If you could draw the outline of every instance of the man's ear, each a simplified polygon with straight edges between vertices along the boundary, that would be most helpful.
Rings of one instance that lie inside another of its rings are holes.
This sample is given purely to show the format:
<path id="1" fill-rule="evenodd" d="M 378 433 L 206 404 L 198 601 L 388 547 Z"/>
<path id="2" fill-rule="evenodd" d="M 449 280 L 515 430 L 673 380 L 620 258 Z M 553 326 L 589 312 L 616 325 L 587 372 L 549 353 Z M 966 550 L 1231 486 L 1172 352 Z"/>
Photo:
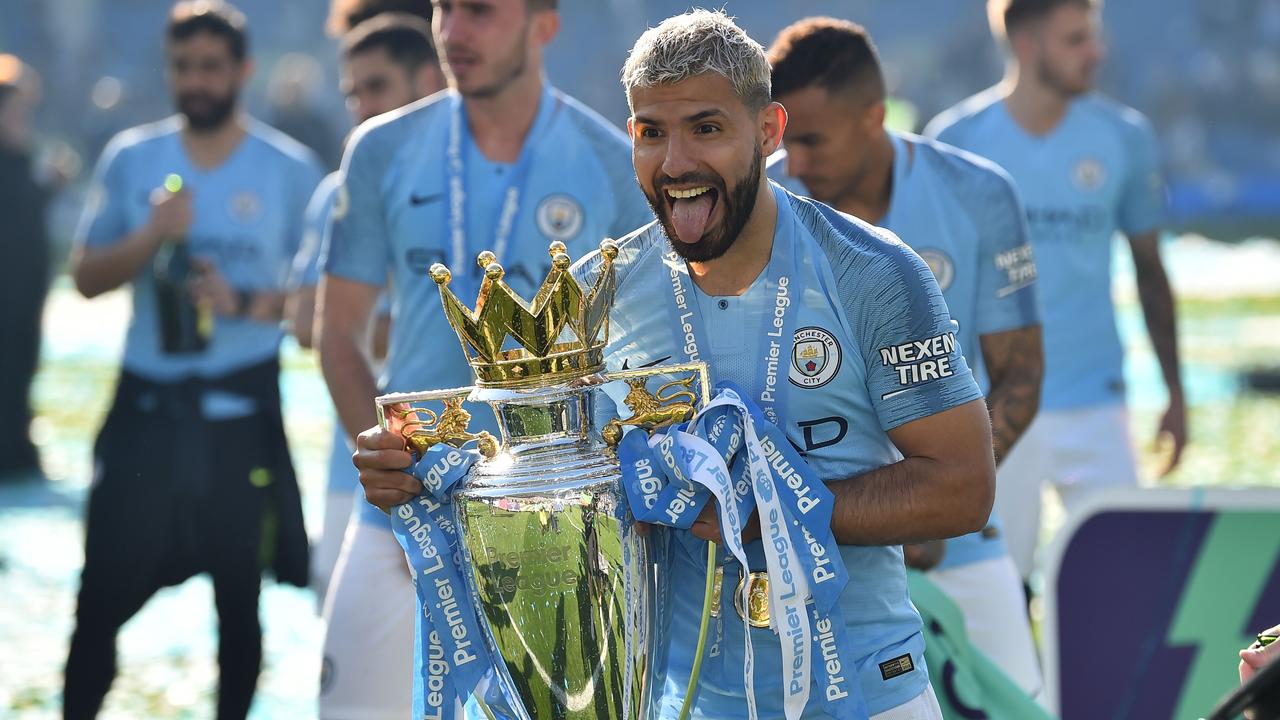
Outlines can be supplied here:
<path id="1" fill-rule="evenodd" d="M 247 86 L 253 74 L 255 67 L 253 61 L 247 58 L 241 62 L 240 73 L 240 83 L 241 87 Z"/>
<path id="2" fill-rule="evenodd" d="M 542 46 L 549 44 L 556 36 L 560 28 L 560 19 L 558 11 L 548 9 L 535 11 L 532 19 L 531 28 L 534 39 Z"/>
<path id="3" fill-rule="evenodd" d="M 771 155 L 781 145 L 787 122 L 787 113 L 784 107 L 778 102 L 770 102 L 759 112 L 759 123 L 764 138 L 761 150 L 764 156 Z"/>
<path id="4" fill-rule="evenodd" d="M 887 109 L 885 100 L 878 100 L 867 106 L 861 119 L 862 129 L 865 134 L 872 137 L 883 129 Z"/>
<path id="5" fill-rule="evenodd" d="M 1021 27 L 1007 37 L 1009 50 L 1020 65 L 1030 64 L 1036 53 L 1039 42 L 1039 23 L 1032 23 L 1027 26 Z"/>
<path id="6" fill-rule="evenodd" d="M 626 126 L 628 137 L 634 140 L 635 135 L 634 118 L 629 117 L 627 120 Z"/>

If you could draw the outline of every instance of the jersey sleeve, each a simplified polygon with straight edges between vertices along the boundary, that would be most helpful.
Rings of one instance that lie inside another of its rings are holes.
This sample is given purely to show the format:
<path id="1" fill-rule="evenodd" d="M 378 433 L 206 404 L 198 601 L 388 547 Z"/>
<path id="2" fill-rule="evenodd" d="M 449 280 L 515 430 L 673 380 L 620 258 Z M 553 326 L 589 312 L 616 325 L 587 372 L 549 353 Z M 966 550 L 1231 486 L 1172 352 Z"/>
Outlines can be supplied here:
<path id="1" fill-rule="evenodd" d="M 1158 141 L 1149 123 L 1139 116 L 1128 120 L 1130 139 L 1124 144 L 1130 156 L 1130 164 L 1120 202 L 1118 217 L 1120 229 L 1128 235 L 1144 233 L 1158 228 L 1164 221 L 1166 202 L 1165 187 L 1160 166 Z"/>
<path id="2" fill-rule="evenodd" d="M 333 204 L 328 247 L 322 266 L 325 273 L 370 285 L 383 286 L 391 263 L 391 243 L 382 198 L 387 163 L 380 156 L 379 149 L 371 140 L 378 139 L 362 132 L 351 144 L 343 161 L 340 180 Z"/>
<path id="3" fill-rule="evenodd" d="M 318 160 L 309 152 L 307 157 L 298 161 L 293 177 L 290 196 L 290 206 L 287 210 L 289 221 L 289 230 L 286 238 L 288 263 L 280 270 L 280 288 L 291 288 L 295 263 L 307 240 L 307 235 L 311 222 L 311 202 L 321 189 L 322 172 Z"/>
<path id="4" fill-rule="evenodd" d="M 1003 332 L 1038 324 L 1040 320 L 1035 293 L 1037 273 L 1024 209 L 1013 183 L 1006 174 L 993 166 L 984 170 L 984 191 L 979 206 L 978 228 L 980 241 L 975 328 L 978 335 Z"/>
<path id="5" fill-rule="evenodd" d="M 304 216 L 304 224 L 301 244 L 292 264 L 288 286 L 292 292 L 300 288 L 317 286 L 319 280 L 321 256 L 328 228 L 333 200 L 337 190 L 337 178 L 332 181 L 324 181 L 314 192 L 307 206 Z"/>
<path id="6" fill-rule="evenodd" d="M 885 235 L 868 250 L 853 250 L 847 258 L 832 258 L 832 269 L 865 366 L 867 389 L 882 429 L 886 431 L 982 397 L 957 341 L 957 331 L 932 272 L 921 258 L 888 231 L 876 229 Z"/>
<path id="7" fill-rule="evenodd" d="M 81 247 L 101 247 L 117 243 L 131 230 L 126 212 L 127 194 L 126 178 L 127 174 L 127 157 L 120 139 L 116 138 L 104 150 L 94 170 L 86 203 L 76 231 L 75 244 Z"/>

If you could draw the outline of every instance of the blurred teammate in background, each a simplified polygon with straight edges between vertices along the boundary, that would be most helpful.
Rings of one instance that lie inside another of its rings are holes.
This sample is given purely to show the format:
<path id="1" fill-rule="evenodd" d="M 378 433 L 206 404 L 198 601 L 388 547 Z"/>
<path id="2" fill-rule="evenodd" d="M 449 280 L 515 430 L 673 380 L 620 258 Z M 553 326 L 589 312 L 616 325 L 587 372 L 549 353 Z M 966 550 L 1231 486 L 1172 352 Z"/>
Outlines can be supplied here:
<path id="1" fill-rule="evenodd" d="M 33 71 L 14 55 L 0 54 L 0 216 L 5 224 L 0 243 L 5 262 L 0 265 L 0 337 L 4 337 L 4 348 L 0 352 L 0 483 L 41 477 L 39 455 L 29 433 L 32 418 L 30 392 L 38 363 L 41 334 L 41 320 L 50 277 L 50 250 L 48 242 L 46 211 L 48 191 L 35 180 L 32 164 L 33 127 L 32 117 L 39 93 L 38 81 Z"/>
<path id="2" fill-rule="evenodd" d="M 1125 400 L 1123 350 L 1117 329 L 1111 292 L 1112 239 L 1117 230 L 1127 235 L 1135 266 L 1138 291 L 1149 334 L 1168 390 L 1169 405 L 1160 422 L 1158 438 L 1168 436 L 1172 449 L 1166 473 L 1175 467 L 1187 442 L 1186 409 L 1179 369 L 1174 302 L 1157 243 L 1166 205 L 1156 138 L 1144 116 L 1093 91 L 1095 71 L 1103 55 L 1095 0 L 990 0 L 988 7 L 993 31 L 1009 52 L 1004 81 L 946 111 L 930 123 L 925 134 L 991 159 L 1011 175 L 1025 203 L 1039 277 L 1037 283 L 1044 328 L 1045 375 L 1040 414 L 1002 465 L 995 508 L 1004 522 L 1006 543 L 1024 578 L 1031 572 L 1038 535 L 1043 481 L 1052 481 L 1070 514 L 1094 491 L 1138 484 Z"/>
<path id="3" fill-rule="evenodd" d="M 348 146 L 333 214 L 332 234 L 320 287 L 320 350 L 325 375 L 349 438 L 376 424 L 373 399 L 380 393 L 471 385 L 474 377 L 459 347 L 438 344 L 454 336 L 441 310 L 438 289 L 426 274 L 433 263 L 444 262 L 453 269 L 455 290 L 461 297 L 479 288 L 476 254 L 485 249 L 498 253 L 512 289 L 531 298 L 550 268 L 549 243 L 564 241 L 574 256 L 583 255 L 606 236 L 616 237 L 652 218 L 634 183 L 626 137 L 593 112 L 550 87 L 542 75 L 542 51 L 559 30 L 555 0 L 440 0 L 433 4 L 434 37 L 452 90 L 362 124 Z M 327 608 L 332 621 L 326 643 L 327 681 L 321 693 L 321 718 L 400 719 L 412 708 L 414 620 L 417 604 L 405 559 L 384 512 L 363 503 L 345 540 L 337 583 Z M 365 351 L 367 329 L 390 272 L 392 320 L 387 360 L 378 381 Z M 472 426 L 495 430 L 492 417 L 477 414 Z M 348 651 L 363 641 L 367 654 Z M 350 627 L 340 627 L 338 617 L 353 619 Z M 368 612 L 374 603 L 386 611 Z"/>
<path id="4" fill-rule="evenodd" d="M 784 159 L 774 161 L 770 172 L 798 180 L 813 198 L 895 233 L 925 260 L 937 279 L 952 318 L 959 326 L 960 345 L 987 398 L 997 462 L 1006 456 L 1036 414 L 1043 365 L 1039 321 L 1034 292 L 1035 273 L 1022 206 L 1007 174 L 985 160 L 915 135 L 887 130 L 884 126 L 886 92 L 878 55 L 870 37 L 859 24 L 828 18 L 808 18 L 783 29 L 769 50 L 774 98 L 788 110 Z M 993 516 L 982 531 L 950 540 L 932 577 L 963 609 L 969 637 L 1029 695 L 1039 694 L 1041 681 L 1018 573 L 1000 537 L 1000 522 Z M 924 570 L 935 564 L 922 556 L 942 548 L 941 543 L 906 547 L 908 564 Z"/>
<path id="5" fill-rule="evenodd" d="M 337 677 L 334 666 L 356 668 L 387 653 L 385 636 L 369 633 L 359 609 L 379 600 L 370 596 L 365 582 L 370 563 L 344 561 L 337 567 L 358 484 L 350 459 L 351 449 L 340 423 L 335 422 L 323 530 L 313 558 L 313 583 L 323 601 L 326 632 L 320 693 L 326 705 L 339 702 L 325 717 L 347 717 L 338 712 L 348 708 L 357 717 L 361 702 L 343 691 L 356 691 L 351 679 Z M 341 86 L 357 124 L 437 92 L 445 86 L 427 20 L 409 13 L 383 13 L 363 22 L 345 34 L 341 42 Z M 322 181 L 307 209 L 307 224 L 303 245 L 295 261 L 289 316 L 300 345 L 311 348 L 320 260 L 327 254 L 328 232 L 334 199 L 340 183 L 340 173 L 334 172 Z M 367 351 L 372 361 L 379 364 L 385 357 L 389 320 L 387 309 L 381 306 L 371 326 Z M 402 555 L 395 544 L 386 551 L 403 564 Z M 405 647 L 408 638 L 393 647 Z"/>
<path id="6" fill-rule="evenodd" d="M 342 41 L 342 89 L 357 124 L 441 90 L 445 85 L 431 38 L 429 23 L 414 14 L 388 13 L 369 20 L 346 34 Z M 308 205 L 302 245 L 294 263 L 287 317 L 300 346 L 312 348 L 316 287 L 319 281 L 319 261 L 324 254 L 331 211 L 340 176 L 336 171 L 323 179 Z M 338 555 L 357 485 L 344 432 L 337 422 L 331 457 L 323 530 L 313 556 L 313 584 L 322 599 Z M 384 359 L 390 315 L 383 308 L 372 327 L 370 353 L 375 362 Z"/>
<path id="7" fill-rule="evenodd" d="M 204 572 L 211 574 L 219 623 L 217 718 L 245 718 L 251 705 L 262 657 L 258 601 L 262 566 L 272 567 L 279 580 L 302 586 L 307 582 L 307 547 L 299 498 L 281 418 L 278 354 L 285 282 L 300 239 L 304 208 L 321 175 L 315 157 L 300 145 L 241 112 L 238 97 L 250 75 L 244 15 L 228 4 L 204 0 L 175 4 L 166 31 L 167 76 L 179 114 L 122 132 L 103 150 L 76 243 L 71 270 L 78 290 L 91 298 L 129 283 L 134 304 L 116 397 L 96 445 L 94 478 L 88 506 L 85 562 L 66 672 L 64 712 L 67 719 L 95 717 L 116 673 L 116 632 L 157 590 Z M 190 324 L 169 324 L 193 306 L 199 307 L 194 337 Z M 156 255 L 191 257 L 190 263 L 156 263 Z"/>

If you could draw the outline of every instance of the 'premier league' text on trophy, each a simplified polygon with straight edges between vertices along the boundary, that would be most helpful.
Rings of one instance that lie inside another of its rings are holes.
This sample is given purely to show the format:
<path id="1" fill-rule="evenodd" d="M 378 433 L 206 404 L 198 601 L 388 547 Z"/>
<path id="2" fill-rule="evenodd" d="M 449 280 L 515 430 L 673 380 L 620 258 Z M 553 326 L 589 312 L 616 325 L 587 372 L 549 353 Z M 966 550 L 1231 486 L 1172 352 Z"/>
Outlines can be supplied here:
<path id="1" fill-rule="evenodd" d="M 603 268 L 592 288 L 583 288 L 569 272 L 571 262 L 562 243 L 551 244 L 552 268 L 531 302 L 523 300 L 503 281 L 503 270 L 491 252 L 477 258 L 484 273 L 474 311 L 467 309 L 449 288 L 451 273 L 441 264 L 431 268 L 447 316 L 477 377 L 475 387 L 388 395 L 377 398 L 380 424 L 403 435 L 419 461 L 414 469 L 428 493 L 393 511 L 397 535 L 414 565 L 421 609 L 418 656 L 424 697 L 415 698 L 417 716 L 448 715 L 453 696 L 465 697 L 484 674 L 489 680 L 484 696 L 494 714 L 533 718 L 656 718 L 666 679 L 671 588 L 664 575 L 673 549 L 668 528 L 638 526 L 629 508 L 614 450 L 625 426 L 652 430 L 688 420 L 709 395 L 708 374 L 703 362 L 603 374 L 603 359 L 616 283 L 613 266 L 618 247 L 608 239 L 601 244 Z M 628 417 L 601 422 L 593 407 L 600 381 L 625 380 Z M 491 405 L 500 437 L 468 429 L 472 418 L 463 401 Z M 453 587 L 447 565 L 452 560 L 462 587 Z M 650 377 L 663 379 L 652 394 L 646 384 Z"/>

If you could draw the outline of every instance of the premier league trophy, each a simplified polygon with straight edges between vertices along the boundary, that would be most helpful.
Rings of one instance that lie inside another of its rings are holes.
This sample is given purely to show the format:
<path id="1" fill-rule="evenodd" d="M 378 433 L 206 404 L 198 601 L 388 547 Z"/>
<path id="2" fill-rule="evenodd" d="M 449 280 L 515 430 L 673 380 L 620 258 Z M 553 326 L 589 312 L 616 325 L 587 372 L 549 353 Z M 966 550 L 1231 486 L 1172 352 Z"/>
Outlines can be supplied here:
<path id="1" fill-rule="evenodd" d="M 695 363 L 603 374 L 609 312 L 617 286 L 612 264 L 619 248 L 608 240 L 601 244 L 602 269 L 593 287 L 584 289 L 569 272 L 570 260 L 562 243 L 551 244 L 552 270 L 530 303 L 517 296 L 503 280 L 503 270 L 491 252 L 477 258 L 484 272 L 475 310 L 468 310 L 449 288 L 451 272 L 437 263 L 430 273 L 439 286 L 445 314 L 458 335 L 477 379 L 474 387 L 378 397 L 379 423 L 405 437 L 407 447 L 423 458 L 432 447 L 476 448 L 481 456 L 450 495 L 466 587 L 484 620 L 480 631 L 497 655 L 498 681 L 515 712 L 530 718 L 656 718 L 666 678 L 670 592 L 664 572 L 673 548 L 667 528 L 638 526 L 629 507 L 613 448 L 627 425 L 648 430 L 687 420 L 709 395 L 706 365 Z M 604 421 L 594 406 L 601 382 L 626 381 L 629 417 Z M 462 402 L 490 404 L 495 414 L 500 437 L 467 429 L 471 417 Z"/>

